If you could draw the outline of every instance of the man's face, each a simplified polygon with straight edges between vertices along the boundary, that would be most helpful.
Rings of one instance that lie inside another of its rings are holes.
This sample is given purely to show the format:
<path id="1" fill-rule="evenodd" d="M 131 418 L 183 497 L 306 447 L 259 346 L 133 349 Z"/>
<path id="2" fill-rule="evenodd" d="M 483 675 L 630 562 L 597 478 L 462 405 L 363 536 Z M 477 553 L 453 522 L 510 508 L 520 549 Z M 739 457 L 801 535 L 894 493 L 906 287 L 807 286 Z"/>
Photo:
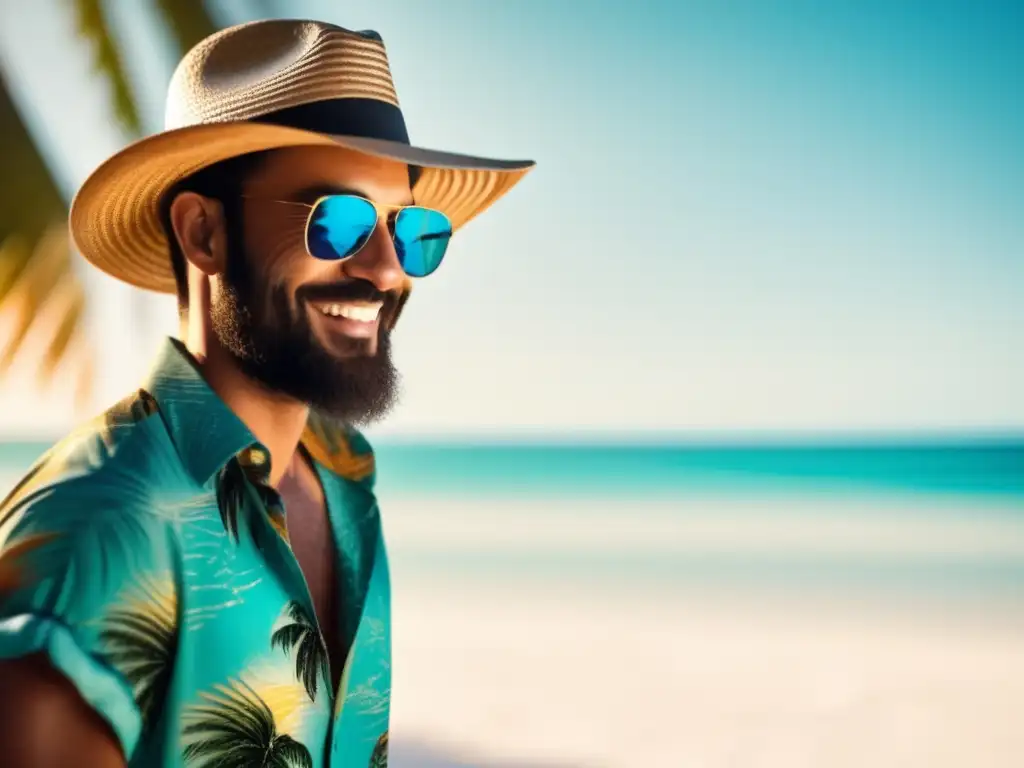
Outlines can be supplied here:
<path id="1" fill-rule="evenodd" d="M 272 389 L 347 422 L 366 423 L 382 416 L 394 402 L 398 378 L 390 357 L 389 329 L 409 284 L 387 230 L 387 208 L 382 208 L 375 234 L 358 253 L 343 262 L 318 261 L 305 248 L 305 226 L 312 204 L 325 193 L 353 192 L 385 207 L 412 203 L 408 167 L 332 147 L 283 149 L 270 154 L 243 183 L 243 199 L 234 206 L 238 214 L 229 219 L 227 269 L 213 281 L 211 293 L 211 320 L 214 333 L 248 375 Z"/>

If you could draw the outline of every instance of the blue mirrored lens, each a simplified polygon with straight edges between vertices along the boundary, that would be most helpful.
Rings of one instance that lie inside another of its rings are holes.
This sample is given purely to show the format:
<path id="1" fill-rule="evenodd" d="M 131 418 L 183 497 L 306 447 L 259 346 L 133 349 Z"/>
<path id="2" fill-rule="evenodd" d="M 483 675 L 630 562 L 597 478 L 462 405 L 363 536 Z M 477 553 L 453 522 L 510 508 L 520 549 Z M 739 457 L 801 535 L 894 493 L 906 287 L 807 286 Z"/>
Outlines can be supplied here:
<path id="1" fill-rule="evenodd" d="M 394 226 L 394 241 L 399 260 L 406 274 L 415 277 L 424 277 L 435 271 L 442 261 L 452 233 L 451 223 L 447 216 L 437 211 L 419 207 L 410 207 L 401 210 L 396 218 Z"/>
<path id="2" fill-rule="evenodd" d="M 337 195 L 324 198 L 317 203 L 311 214 L 306 233 L 306 243 L 308 252 L 317 259 L 328 260 L 340 260 L 348 257 L 364 246 L 376 227 L 377 215 L 373 205 L 367 200 L 351 195 Z"/>

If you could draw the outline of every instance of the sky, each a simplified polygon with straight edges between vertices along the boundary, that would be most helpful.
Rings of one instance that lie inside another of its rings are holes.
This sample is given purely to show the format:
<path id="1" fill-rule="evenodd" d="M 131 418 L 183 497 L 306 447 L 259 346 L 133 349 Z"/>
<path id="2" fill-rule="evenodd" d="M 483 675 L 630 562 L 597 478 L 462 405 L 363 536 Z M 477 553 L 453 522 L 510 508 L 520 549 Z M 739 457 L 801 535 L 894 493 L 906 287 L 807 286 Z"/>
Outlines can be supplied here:
<path id="1" fill-rule="evenodd" d="M 441 271 L 418 284 L 395 335 L 395 356 L 404 378 L 402 403 L 376 432 L 392 435 L 575 433 L 646 434 L 1024 431 L 1024 107 L 1019 84 L 1024 81 L 1024 6 L 1015 3 L 742 1 L 728 3 L 639 0 L 521 0 L 502 2 L 382 0 L 372 3 L 232 1 L 212 4 L 223 24 L 269 15 L 305 16 L 382 33 L 413 143 L 434 148 L 537 161 L 537 168 L 501 202 L 458 234 Z M 107 93 L 89 72 L 89 50 L 77 40 L 63 0 L 0 4 L 0 59 L 68 195 L 126 139 L 109 120 Z M 95 411 L 128 392 L 145 372 L 161 335 L 176 332 L 173 300 L 134 291 L 82 265 L 95 304 L 90 321 L 101 364 Z M 111 3 L 149 131 L 159 130 L 173 55 L 141 3 Z M 0 387 L 0 436 L 60 432 L 75 419 L 59 388 L 41 393 L 22 375 Z"/>

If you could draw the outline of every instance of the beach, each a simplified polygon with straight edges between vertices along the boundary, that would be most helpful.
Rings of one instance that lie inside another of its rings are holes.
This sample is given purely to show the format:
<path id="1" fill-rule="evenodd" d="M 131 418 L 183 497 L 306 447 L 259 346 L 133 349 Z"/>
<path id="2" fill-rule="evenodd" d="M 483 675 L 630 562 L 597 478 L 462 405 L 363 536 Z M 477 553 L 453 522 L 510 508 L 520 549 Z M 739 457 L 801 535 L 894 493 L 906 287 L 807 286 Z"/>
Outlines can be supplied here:
<path id="1" fill-rule="evenodd" d="M 848 517 L 780 523 L 762 519 L 747 536 L 735 534 L 740 522 L 718 524 L 717 529 L 732 530 L 733 549 L 756 561 L 758 550 L 790 551 L 793 563 L 813 552 L 823 553 L 817 579 L 798 570 L 772 580 L 757 573 L 725 580 L 709 568 L 673 578 L 605 566 L 603 574 L 555 557 L 539 568 L 508 566 L 517 535 L 465 535 L 492 556 L 460 563 L 457 526 L 449 527 L 462 511 L 470 528 L 472 502 L 394 504 L 390 536 L 394 552 L 395 620 L 393 727 L 395 743 L 418 746 L 396 754 L 395 766 L 428 766 L 421 749 L 452 756 L 451 765 L 622 767 L 646 766 L 794 768 L 800 766 L 1016 766 L 1024 755 L 1024 613 L 1017 585 L 1000 591 L 953 577 L 926 590 L 917 578 L 891 579 L 891 589 L 845 575 L 836 562 L 873 551 L 954 572 L 968 552 L 991 563 L 1007 557 L 1020 562 L 1024 530 L 1017 518 L 974 519 L 953 516 L 929 526 L 898 516 L 850 525 Z M 661 518 L 645 542 L 642 510 L 638 507 L 631 540 L 620 537 L 620 548 L 646 546 L 707 562 L 717 525 L 706 519 L 673 528 Z M 520 505 L 519 514 L 550 548 L 563 521 L 541 525 L 543 505 Z M 451 530 L 446 566 L 424 555 L 439 531 L 426 523 L 433 514 L 442 531 Z M 550 518 L 578 513 L 565 500 L 553 506 Z M 608 542 L 593 532 L 578 536 L 581 548 Z"/>
<path id="2" fill-rule="evenodd" d="M 465 760 L 467 765 L 636 766 L 753 766 L 773 768 L 804 766 L 1014 766 L 1024 754 L 1021 706 L 1024 701 L 1024 626 L 1019 615 L 928 616 L 893 610 L 755 602 L 728 597 L 677 600 L 591 599 L 570 592 L 526 595 L 481 585 L 421 584 L 397 591 L 393 716 L 395 743 L 425 744 Z"/>

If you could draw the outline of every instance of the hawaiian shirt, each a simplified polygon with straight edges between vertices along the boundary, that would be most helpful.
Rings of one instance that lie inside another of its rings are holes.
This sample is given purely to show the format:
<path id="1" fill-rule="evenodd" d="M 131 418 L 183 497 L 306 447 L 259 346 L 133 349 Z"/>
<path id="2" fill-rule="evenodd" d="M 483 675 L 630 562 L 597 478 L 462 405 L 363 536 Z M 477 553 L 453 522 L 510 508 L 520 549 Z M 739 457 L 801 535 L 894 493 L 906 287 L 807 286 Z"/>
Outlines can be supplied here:
<path id="1" fill-rule="evenodd" d="M 268 483 L 269 453 L 205 382 L 193 358 L 177 340 L 167 340 L 144 387 L 48 450 L 0 506 L 0 659 L 43 652 L 113 729 L 130 766 L 319 768 L 386 766 L 390 693 L 390 599 L 388 566 L 374 492 L 375 462 L 367 441 L 356 431 L 312 414 L 301 441 L 323 485 L 337 558 L 340 633 L 348 652 L 337 693 L 333 689 L 327 651 L 305 579 L 287 539 L 286 509 Z"/>

